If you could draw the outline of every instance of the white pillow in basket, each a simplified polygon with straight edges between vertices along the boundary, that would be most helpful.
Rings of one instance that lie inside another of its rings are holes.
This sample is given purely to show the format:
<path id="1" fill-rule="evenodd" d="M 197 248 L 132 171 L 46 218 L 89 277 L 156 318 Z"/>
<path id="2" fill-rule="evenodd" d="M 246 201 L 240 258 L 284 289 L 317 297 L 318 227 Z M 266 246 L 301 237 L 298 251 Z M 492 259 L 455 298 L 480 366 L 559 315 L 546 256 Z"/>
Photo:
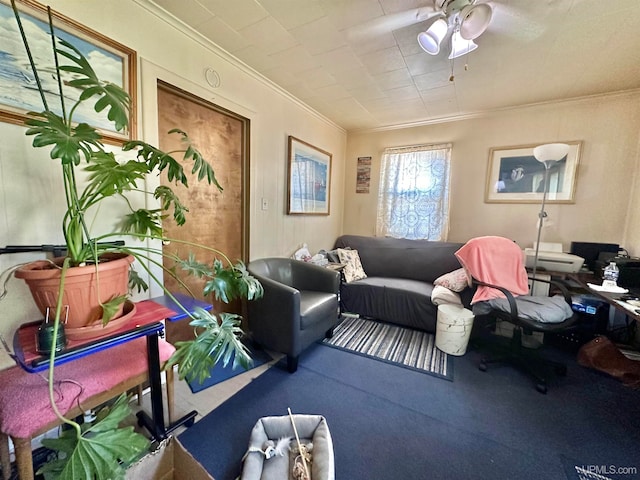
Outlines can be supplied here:
<path id="1" fill-rule="evenodd" d="M 341 263 L 345 265 L 343 272 L 345 280 L 347 283 L 368 277 L 365 273 L 361 263 L 358 251 L 354 249 L 336 249 Z"/>
<path id="2" fill-rule="evenodd" d="M 438 286 L 442 286 L 447 288 L 455 292 L 459 292 L 465 289 L 466 287 L 471 286 L 470 280 L 464 268 L 460 268 L 458 269 L 443 275 L 439 277 L 434 281 L 434 285 Z"/>

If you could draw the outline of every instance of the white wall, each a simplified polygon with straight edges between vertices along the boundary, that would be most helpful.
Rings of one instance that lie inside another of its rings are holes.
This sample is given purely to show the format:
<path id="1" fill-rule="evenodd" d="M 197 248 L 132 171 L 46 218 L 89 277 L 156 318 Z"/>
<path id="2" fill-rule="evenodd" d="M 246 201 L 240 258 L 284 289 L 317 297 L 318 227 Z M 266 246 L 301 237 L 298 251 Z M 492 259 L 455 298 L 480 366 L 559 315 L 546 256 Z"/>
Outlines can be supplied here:
<path id="1" fill-rule="evenodd" d="M 137 51 L 139 64 L 138 85 L 139 135 L 146 140 L 156 144 L 157 127 L 156 82 L 159 78 L 251 119 L 250 136 L 250 258 L 289 255 L 305 241 L 313 252 L 331 246 L 341 232 L 344 183 L 344 162 L 346 146 L 346 132 L 277 89 L 224 52 L 191 34 L 187 35 L 169 23 L 170 19 L 145 1 L 121 0 L 98 1 L 52 0 L 48 4 L 55 10 Z M 46 153 L 33 151 L 22 127 L 0 123 L 0 245 L 62 243 L 60 227 L 62 209 L 59 205 L 62 193 L 57 162 L 48 159 Z M 286 216 L 287 135 L 293 135 L 333 154 L 331 189 L 331 214 L 327 216 Z M 9 340 L 19 324 L 40 318 L 23 286 L 15 279 L 9 282 L 10 293 L 2 302 L 2 317 L 0 332 Z M 18 261 L 29 261 L 37 255 L 2 255 L 0 259 L 1 270 Z M 221 87 L 214 89 L 205 82 L 204 72 L 207 67 L 215 69 L 221 77 Z M 268 201 L 268 210 L 261 210 L 262 197 Z M 12 363 L 5 357 L 0 359 L 0 366 Z M 110 227 L 98 224 L 98 230 Z"/>
<path id="2" fill-rule="evenodd" d="M 475 236 L 488 235 L 502 235 L 516 240 L 522 247 L 531 246 L 537 233 L 538 204 L 488 204 L 484 200 L 489 148 L 494 147 L 582 140 L 582 154 L 578 168 L 575 204 L 551 204 L 545 209 L 550 217 L 542 232 L 542 242 L 561 242 L 567 251 L 571 241 L 613 242 L 623 245 L 633 255 L 640 255 L 640 214 L 637 207 L 640 197 L 637 186 L 640 120 L 640 92 L 557 104 L 509 110 L 482 117 L 446 123 L 395 130 L 349 133 L 347 152 L 344 233 L 374 235 L 380 156 L 385 147 L 429 143 L 452 142 L 451 195 L 451 221 L 449 240 L 463 242 Z M 371 194 L 355 194 L 357 158 L 361 156 L 373 156 Z"/>

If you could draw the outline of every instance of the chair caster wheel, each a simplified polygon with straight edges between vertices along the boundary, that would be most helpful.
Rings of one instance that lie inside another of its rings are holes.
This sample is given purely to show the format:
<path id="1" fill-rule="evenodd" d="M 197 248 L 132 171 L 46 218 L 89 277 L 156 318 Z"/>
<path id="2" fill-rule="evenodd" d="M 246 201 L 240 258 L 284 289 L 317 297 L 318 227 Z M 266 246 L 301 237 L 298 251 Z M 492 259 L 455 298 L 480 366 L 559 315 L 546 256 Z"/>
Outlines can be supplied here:
<path id="1" fill-rule="evenodd" d="M 564 365 L 559 365 L 554 368 L 555 373 L 560 376 L 566 376 L 567 374 L 567 367 Z"/>
<path id="2" fill-rule="evenodd" d="M 478 367 L 480 371 L 485 372 L 487 371 L 487 367 L 486 363 L 482 362 L 481 362 Z"/>
<path id="3" fill-rule="evenodd" d="M 536 385 L 536 389 L 539 393 L 544 394 L 548 393 L 547 392 L 547 387 L 545 384 L 539 383 L 537 384 Z"/>

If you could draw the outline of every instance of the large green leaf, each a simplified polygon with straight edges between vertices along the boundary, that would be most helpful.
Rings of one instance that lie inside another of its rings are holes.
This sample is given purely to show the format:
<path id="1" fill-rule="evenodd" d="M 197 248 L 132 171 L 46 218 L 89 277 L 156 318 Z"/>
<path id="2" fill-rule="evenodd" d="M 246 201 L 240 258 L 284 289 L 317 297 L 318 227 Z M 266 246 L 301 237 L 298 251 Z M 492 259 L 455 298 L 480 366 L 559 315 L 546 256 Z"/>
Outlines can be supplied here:
<path id="1" fill-rule="evenodd" d="M 215 259 L 214 264 L 214 276 L 204 285 L 204 294 L 214 293 L 215 298 L 225 303 L 232 301 L 237 298 L 246 298 L 250 300 L 261 297 L 263 293 L 263 289 L 259 281 L 249 274 L 244 264 L 240 261 L 231 266 L 225 267 L 221 261 Z"/>
<path id="2" fill-rule="evenodd" d="M 88 192 L 99 192 L 101 196 L 106 197 L 136 188 L 136 180 L 143 180 L 148 172 L 147 165 L 134 159 L 124 163 L 117 162 L 113 153 L 101 152 L 95 152 L 85 170 L 90 172 L 89 181 Z"/>
<path id="3" fill-rule="evenodd" d="M 59 459 L 49 463 L 42 467 L 38 473 L 44 473 L 47 477 L 62 480 L 102 480 L 123 478 L 124 472 L 123 466 L 130 463 L 148 450 L 149 442 L 145 437 L 135 432 L 132 427 L 119 428 L 119 424 L 131 413 L 126 396 L 122 394 L 113 406 L 100 412 L 96 423 L 85 429 L 80 437 L 75 430 L 67 430 L 57 439 L 44 439 L 42 443 L 47 447 L 59 452 Z"/>
<path id="4" fill-rule="evenodd" d="M 208 264 L 198 261 L 193 253 L 190 253 L 186 260 L 177 259 L 180 265 L 182 270 L 187 272 L 188 275 L 194 276 L 198 278 L 209 278 L 214 275 L 214 271 Z"/>
<path id="5" fill-rule="evenodd" d="M 142 235 L 150 235 L 160 239 L 163 234 L 161 223 L 162 217 L 162 210 L 153 210 L 139 209 L 123 217 L 121 224 L 121 228 L 124 233 L 132 233 Z"/>
<path id="6" fill-rule="evenodd" d="M 67 125 L 63 118 L 52 112 L 39 112 L 29 112 L 30 117 L 25 122 L 30 128 L 26 131 L 26 135 L 35 135 L 32 143 L 34 147 L 42 147 L 53 145 L 50 155 L 52 159 L 60 159 L 63 164 L 69 164 L 78 165 L 83 155 L 86 161 L 90 161 L 93 151 L 92 147 L 100 148 L 100 135 L 94 128 L 85 123 L 81 123 L 74 127 Z"/>
<path id="7" fill-rule="evenodd" d="M 104 303 L 101 304 L 102 310 L 102 325 L 106 326 L 109 322 L 115 315 L 121 305 L 127 300 L 128 296 L 126 294 L 124 295 L 117 296 Z"/>
<path id="8" fill-rule="evenodd" d="M 169 210 L 172 204 L 174 209 L 173 217 L 177 225 L 182 226 L 186 221 L 185 213 L 189 211 L 187 207 L 182 204 L 177 196 L 169 187 L 163 186 L 158 186 L 154 193 L 154 198 L 161 200 L 162 210 Z"/>
<path id="9" fill-rule="evenodd" d="M 198 337 L 192 341 L 182 342 L 176 342 L 177 349 L 168 361 L 166 369 L 178 363 L 178 373 L 180 379 L 186 379 L 190 381 L 197 378 L 201 384 L 210 374 L 210 369 L 219 362 L 226 367 L 233 357 L 233 369 L 239 365 L 248 369 L 252 361 L 246 346 L 239 340 L 243 334 L 240 324 L 241 317 L 235 314 L 223 313 L 218 314 L 220 323 L 215 315 L 201 308 L 196 308 L 190 325 L 199 330 Z"/>
<path id="10" fill-rule="evenodd" d="M 170 182 L 182 183 L 186 187 L 188 187 L 188 181 L 181 164 L 169 154 L 145 142 L 136 140 L 123 143 L 123 150 L 128 151 L 137 149 L 137 157 L 148 165 L 149 171 L 156 169 L 161 172 L 167 169 L 167 177 Z"/>
<path id="11" fill-rule="evenodd" d="M 60 39 L 60 43 L 64 48 L 56 49 L 57 53 L 73 62 L 73 65 L 61 65 L 59 69 L 74 74 L 74 78 L 68 82 L 69 86 L 75 87 L 84 90 L 80 96 L 80 102 L 94 96 L 99 96 L 94 107 L 97 112 L 108 109 L 107 114 L 108 119 L 113 122 L 117 131 L 121 131 L 128 126 L 128 116 L 130 105 L 130 98 L 127 92 L 117 85 L 109 83 L 102 83 L 85 57 L 75 46 L 64 40 Z"/>
<path id="12" fill-rule="evenodd" d="M 131 291 L 135 290 L 139 293 L 149 290 L 149 286 L 147 283 L 138 273 L 135 269 L 130 269 L 128 282 L 129 290 Z"/>

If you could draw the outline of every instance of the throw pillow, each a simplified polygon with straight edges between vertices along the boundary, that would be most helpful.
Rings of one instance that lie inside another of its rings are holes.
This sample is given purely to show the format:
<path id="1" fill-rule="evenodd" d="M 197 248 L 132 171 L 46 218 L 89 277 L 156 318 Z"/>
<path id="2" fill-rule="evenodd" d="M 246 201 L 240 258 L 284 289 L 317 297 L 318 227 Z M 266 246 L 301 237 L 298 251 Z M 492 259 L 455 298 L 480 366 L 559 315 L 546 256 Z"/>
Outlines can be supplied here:
<path id="1" fill-rule="evenodd" d="M 452 305 L 458 305 L 462 306 L 462 302 L 459 294 L 443 286 L 437 285 L 433 289 L 431 295 L 431 302 L 435 305 L 449 304 Z"/>
<path id="2" fill-rule="evenodd" d="M 445 287 L 455 292 L 459 292 L 465 289 L 466 287 L 471 286 L 470 280 L 464 268 L 461 268 L 456 270 L 438 277 L 434 282 L 434 285 L 437 285 Z"/>
<path id="3" fill-rule="evenodd" d="M 338 255 L 341 263 L 346 265 L 342 272 L 347 283 L 368 277 L 367 276 L 362 266 L 359 255 L 357 250 L 353 249 L 337 249 Z"/>

